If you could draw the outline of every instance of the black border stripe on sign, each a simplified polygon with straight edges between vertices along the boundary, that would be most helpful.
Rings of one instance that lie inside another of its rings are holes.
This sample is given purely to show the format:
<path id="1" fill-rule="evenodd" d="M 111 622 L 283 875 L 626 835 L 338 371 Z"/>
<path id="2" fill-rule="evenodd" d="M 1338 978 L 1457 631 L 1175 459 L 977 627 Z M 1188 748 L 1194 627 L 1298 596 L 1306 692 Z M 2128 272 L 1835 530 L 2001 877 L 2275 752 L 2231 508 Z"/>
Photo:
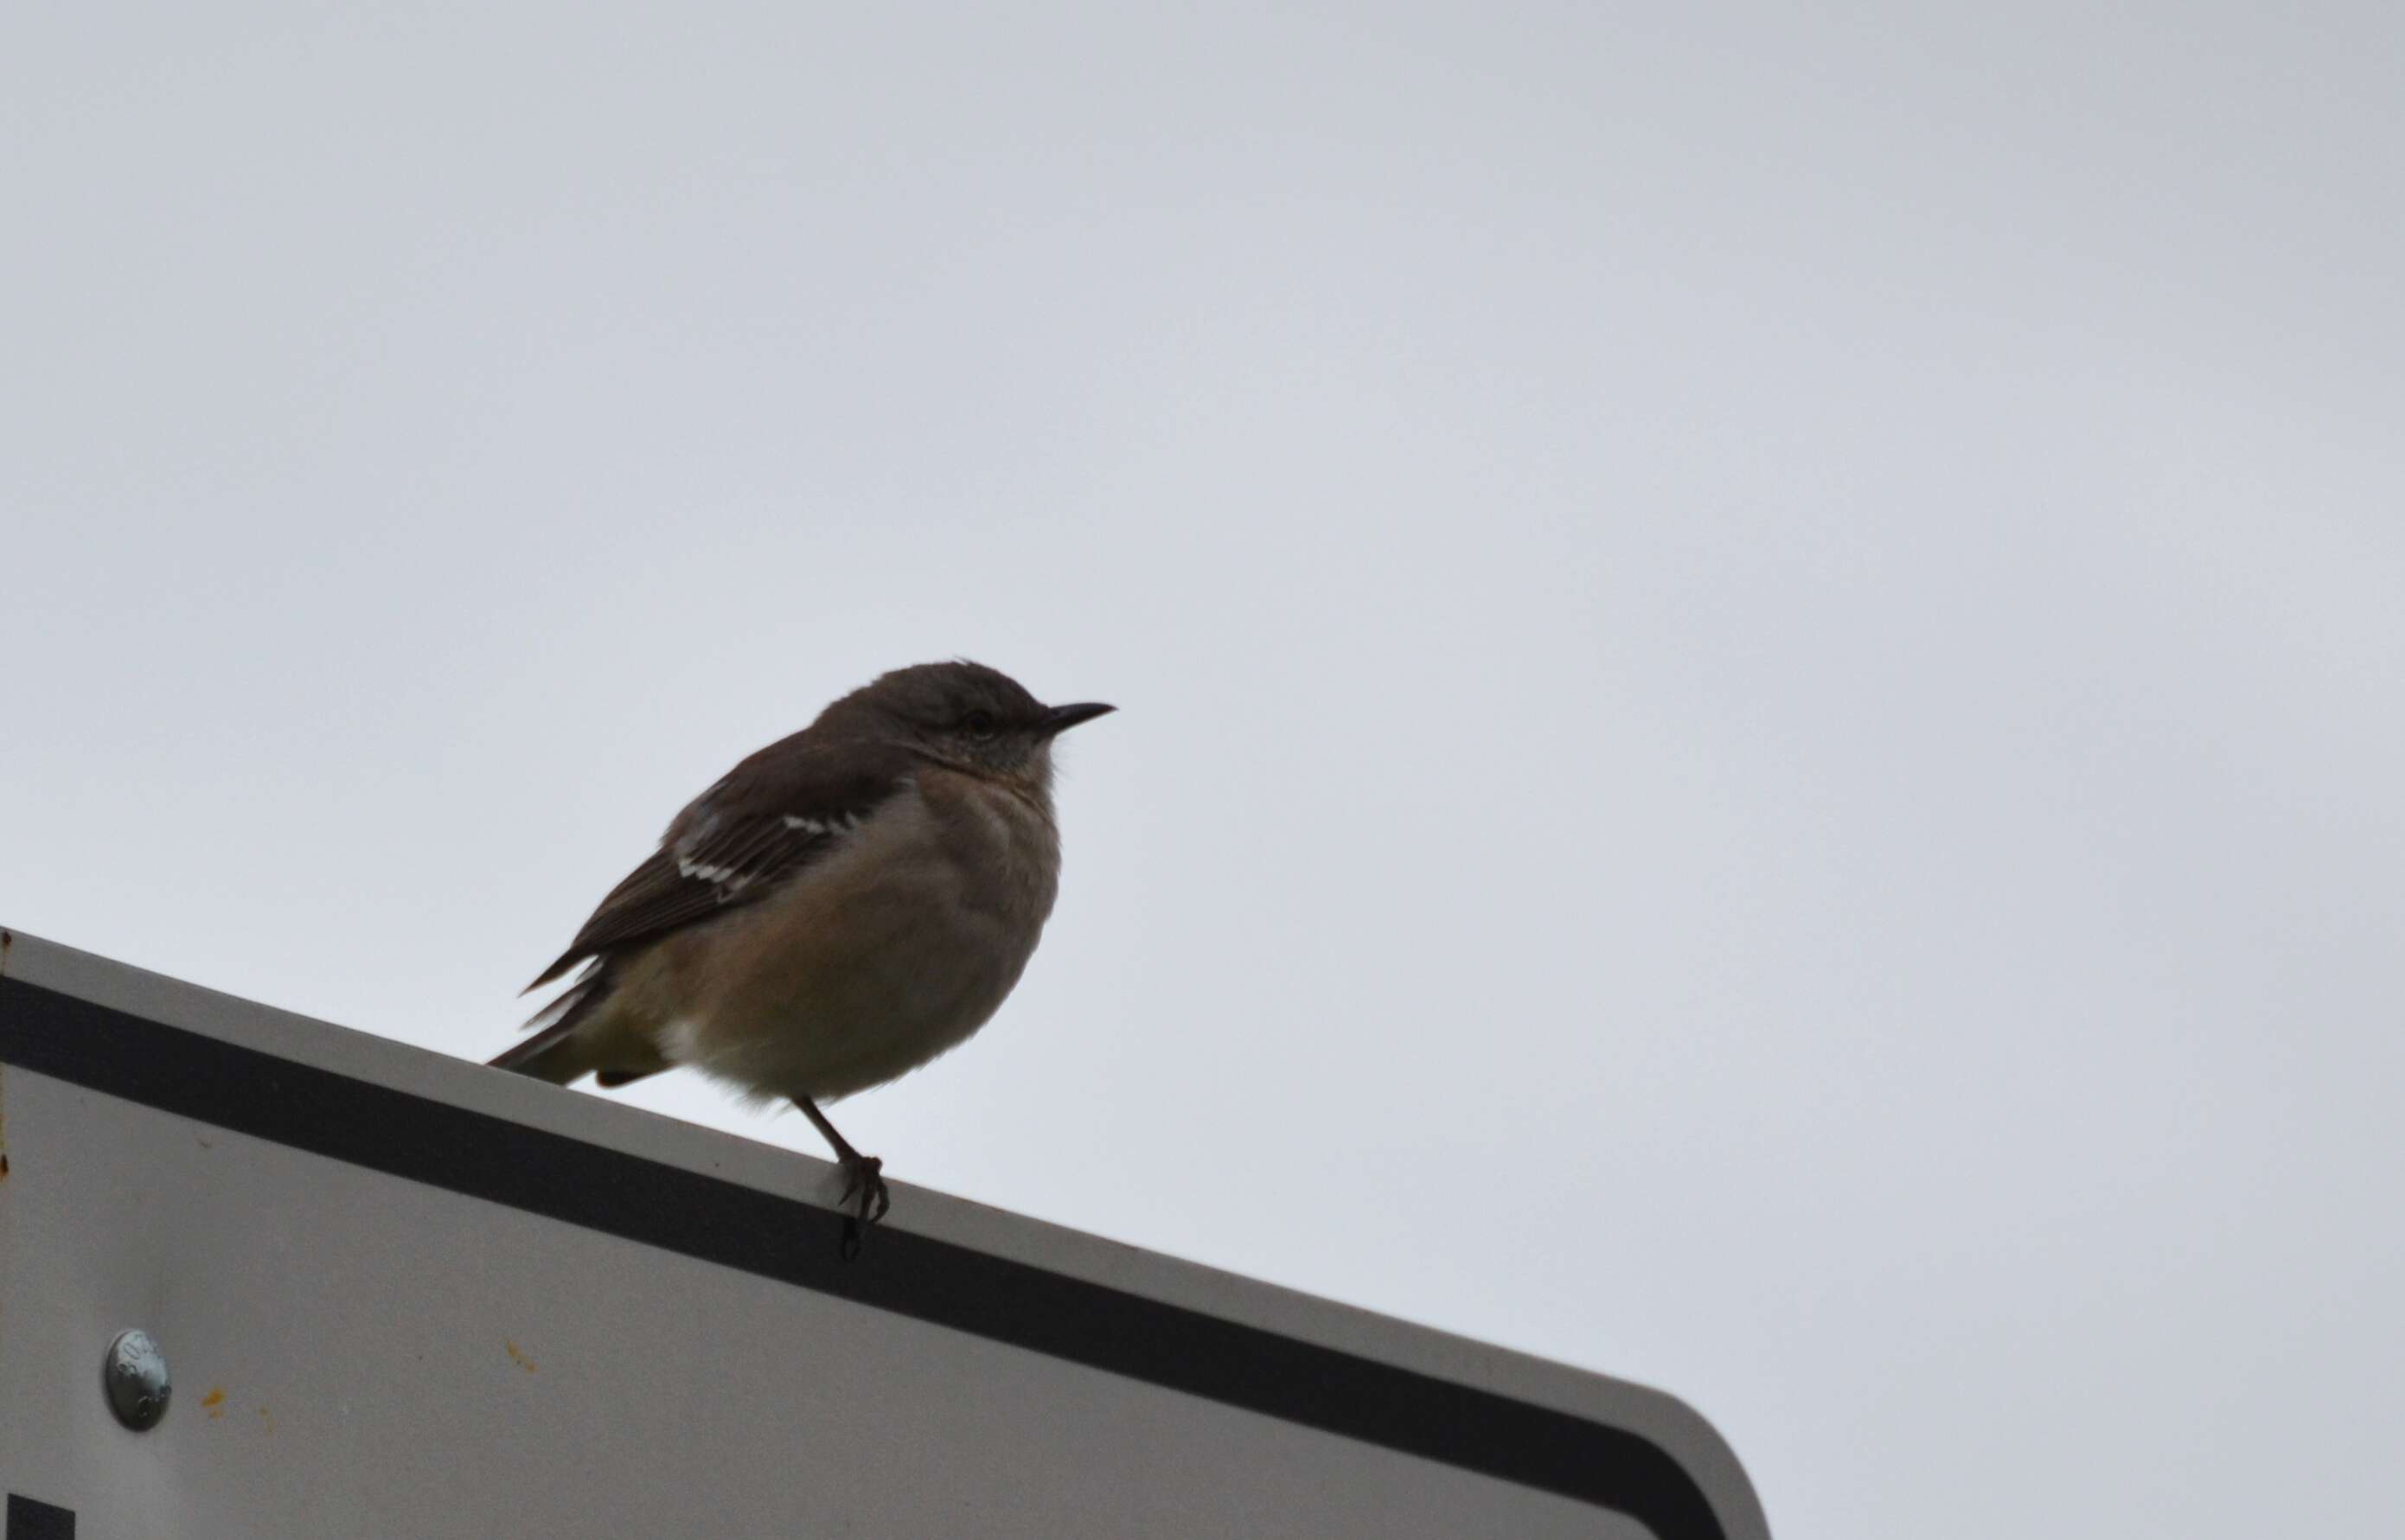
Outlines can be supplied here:
<path id="1" fill-rule="evenodd" d="M 0 1060 L 91 1089 L 328 1157 L 503 1205 L 1613 1510 L 1643 1523 L 1661 1540 L 1725 1540 L 1722 1526 L 1694 1478 L 1657 1444 L 1628 1431 L 907 1231 L 881 1228 L 852 1264 L 837 1255 L 838 1215 L 823 1208 L 195 1034 L 19 980 L 0 979 Z"/>
<path id="2" fill-rule="evenodd" d="M 0 1540 L 76 1540 L 77 1516 L 73 1511 L 9 1492 L 7 1496 L 5 1530 L 0 1530 Z"/>

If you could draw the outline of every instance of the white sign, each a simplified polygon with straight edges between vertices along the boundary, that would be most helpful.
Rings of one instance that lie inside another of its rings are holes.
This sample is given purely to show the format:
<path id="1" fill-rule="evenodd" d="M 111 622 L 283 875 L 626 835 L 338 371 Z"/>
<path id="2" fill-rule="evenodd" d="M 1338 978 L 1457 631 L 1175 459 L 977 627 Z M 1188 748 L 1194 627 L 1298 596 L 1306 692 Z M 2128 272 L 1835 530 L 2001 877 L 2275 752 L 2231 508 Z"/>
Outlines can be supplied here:
<path id="1" fill-rule="evenodd" d="M 854 1263 L 840 1258 L 832 1165 L 255 1005 L 22 936 L 0 934 L 0 1469 L 8 1540 L 438 1536 L 1609 1536 L 1754 1540 L 1767 1530 L 1736 1457 L 1702 1419 L 1670 1397 L 896 1184 L 893 1212 Z M 166 1364 L 166 1414 L 138 1432 L 113 1412 L 102 1362 L 124 1329 L 148 1332 Z"/>

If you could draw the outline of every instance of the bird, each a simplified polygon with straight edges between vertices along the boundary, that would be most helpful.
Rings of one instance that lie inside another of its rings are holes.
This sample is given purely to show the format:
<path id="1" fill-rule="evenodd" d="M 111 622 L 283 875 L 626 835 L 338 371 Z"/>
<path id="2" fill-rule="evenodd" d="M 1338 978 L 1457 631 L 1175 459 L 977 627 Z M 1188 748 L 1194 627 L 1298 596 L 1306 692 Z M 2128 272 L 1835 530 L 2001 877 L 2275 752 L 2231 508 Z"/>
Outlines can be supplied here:
<path id="1" fill-rule="evenodd" d="M 1058 735 L 1116 709 L 1098 702 L 1047 706 L 1004 672 L 957 659 L 892 670 L 828 705 L 809 726 L 746 757 L 674 817 L 654 850 L 604 898 L 564 951 L 527 989 L 575 977 L 520 1029 L 533 1033 L 487 1062 L 565 1086 L 589 1073 L 606 1090 L 682 1065 L 735 1086 L 756 1103 L 790 1099 L 826 1140 L 845 1178 L 843 1254 L 857 1256 L 862 1234 L 891 1207 L 880 1158 L 862 1155 L 829 1122 L 821 1105 L 899 1077 L 960 1044 L 991 1019 L 1021 977 L 1057 900 L 1060 861 L 1051 749 Z"/>

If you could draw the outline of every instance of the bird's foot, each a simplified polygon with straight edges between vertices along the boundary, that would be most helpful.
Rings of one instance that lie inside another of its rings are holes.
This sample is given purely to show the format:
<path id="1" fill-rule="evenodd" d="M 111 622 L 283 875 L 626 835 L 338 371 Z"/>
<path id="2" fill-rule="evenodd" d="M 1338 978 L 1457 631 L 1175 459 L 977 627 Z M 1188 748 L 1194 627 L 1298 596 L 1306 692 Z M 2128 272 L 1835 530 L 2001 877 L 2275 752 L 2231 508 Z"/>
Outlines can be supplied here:
<path id="1" fill-rule="evenodd" d="M 859 1256 L 865 1229 L 882 1220 L 890 1207 L 890 1194 L 881 1174 L 881 1160 L 878 1157 L 854 1155 L 838 1163 L 847 1180 L 839 1204 L 845 1211 L 840 1252 L 847 1262 Z"/>

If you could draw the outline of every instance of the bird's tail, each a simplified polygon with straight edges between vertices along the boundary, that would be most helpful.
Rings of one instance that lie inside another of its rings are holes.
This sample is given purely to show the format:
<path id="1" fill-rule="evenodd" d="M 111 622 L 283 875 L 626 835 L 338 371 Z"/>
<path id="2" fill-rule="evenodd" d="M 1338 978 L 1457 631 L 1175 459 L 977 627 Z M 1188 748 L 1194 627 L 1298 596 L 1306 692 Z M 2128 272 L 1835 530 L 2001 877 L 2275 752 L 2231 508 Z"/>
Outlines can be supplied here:
<path id="1" fill-rule="evenodd" d="M 593 1062 L 591 1046 L 579 1030 L 608 1000 L 616 983 L 607 960 L 596 963 L 525 1024 L 534 1033 L 488 1061 L 488 1065 L 566 1085 L 598 1066 Z"/>

